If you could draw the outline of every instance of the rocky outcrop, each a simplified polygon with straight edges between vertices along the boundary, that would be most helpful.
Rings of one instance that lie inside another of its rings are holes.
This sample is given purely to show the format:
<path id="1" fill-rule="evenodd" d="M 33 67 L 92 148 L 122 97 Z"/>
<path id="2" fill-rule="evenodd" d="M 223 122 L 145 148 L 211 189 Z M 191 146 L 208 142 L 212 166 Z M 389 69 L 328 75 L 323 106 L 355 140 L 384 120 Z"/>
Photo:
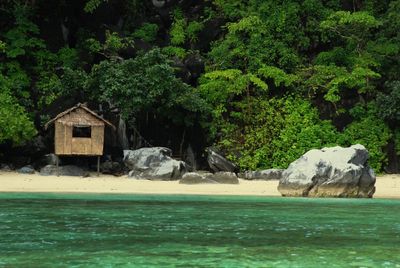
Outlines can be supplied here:
<path id="1" fill-rule="evenodd" d="M 40 169 L 40 173 L 39 174 L 43 176 L 59 175 L 64 176 L 76 176 L 85 177 L 90 176 L 89 172 L 77 166 L 71 165 L 59 166 L 59 170 L 57 173 L 57 167 L 54 165 L 47 165 Z"/>
<path id="2" fill-rule="evenodd" d="M 280 180 L 281 177 L 284 170 L 285 169 L 266 169 L 268 170 L 252 171 L 246 171 L 242 173 L 239 174 L 239 177 L 248 180 Z"/>
<path id="3" fill-rule="evenodd" d="M 237 166 L 210 148 L 206 150 L 208 154 L 207 159 L 209 166 L 214 172 L 224 171 L 229 172 L 235 172 L 238 170 Z"/>
<path id="4" fill-rule="evenodd" d="M 136 150 L 124 150 L 124 164 L 131 170 L 128 176 L 132 178 L 140 179 L 161 180 L 179 180 L 186 171 L 186 166 L 185 162 L 172 159 L 171 156 L 172 152 L 170 149 L 163 147 L 152 147 L 150 148 L 143 148 Z"/>
<path id="5" fill-rule="evenodd" d="M 373 170 L 368 166 L 367 161 L 369 156 L 368 152 L 364 146 L 358 144 L 347 148 L 337 147 L 310 150 L 301 157 L 290 164 L 288 168 L 283 173 L 279 183 L 278 189 L 283 196 L 332 197 L 372 197 L 375 191 L 375 183 L 376 179 Z"/>
<path id="6" fill-rule="evenodd" d="M 237 184 L 240 182 L 239 181 L 235 173 L 231 172 L 218 172 L 213 174 L 213 173 L 202 171 L 198 171 L 200 172 L 191 172 L 184 174 L 182 178 L 179 182 L 181 184 Z"/>

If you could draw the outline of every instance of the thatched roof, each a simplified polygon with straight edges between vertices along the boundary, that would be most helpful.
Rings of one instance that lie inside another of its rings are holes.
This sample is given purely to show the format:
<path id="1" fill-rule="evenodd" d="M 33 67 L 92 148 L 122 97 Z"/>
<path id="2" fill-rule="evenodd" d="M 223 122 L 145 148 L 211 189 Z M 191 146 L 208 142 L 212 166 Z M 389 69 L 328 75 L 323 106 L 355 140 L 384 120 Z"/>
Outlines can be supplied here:
<path id="1" fill-rule="evenodd" d="M 51 124 L 60 118 L 61 118 L 66 115 L 79 108 L 81 108 L 96 118 L 102 121 L 106 124 L 113 128 L 115 131 L 116 127 L 108 121 L 101 117 L 97 114 L 88 108 L 84 104 L 78 103 L 78 104 L 71 108 L 59 114 L 55 117 L 49 121 L 45 124 L 45 128 L 46 130 L 49 126 Z"/>

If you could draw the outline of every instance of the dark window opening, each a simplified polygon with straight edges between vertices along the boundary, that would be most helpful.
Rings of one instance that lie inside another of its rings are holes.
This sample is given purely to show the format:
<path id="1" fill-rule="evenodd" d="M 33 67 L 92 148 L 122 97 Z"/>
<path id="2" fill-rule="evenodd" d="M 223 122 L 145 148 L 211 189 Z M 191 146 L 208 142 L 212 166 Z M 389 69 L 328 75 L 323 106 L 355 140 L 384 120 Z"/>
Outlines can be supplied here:
<path id="1" fill-rule="evenodd" d="M 91 138 L 91 127 L 89 126 L 73 126 L 73 131 L 72 135 L 73 137 L 84 138 Z"/>

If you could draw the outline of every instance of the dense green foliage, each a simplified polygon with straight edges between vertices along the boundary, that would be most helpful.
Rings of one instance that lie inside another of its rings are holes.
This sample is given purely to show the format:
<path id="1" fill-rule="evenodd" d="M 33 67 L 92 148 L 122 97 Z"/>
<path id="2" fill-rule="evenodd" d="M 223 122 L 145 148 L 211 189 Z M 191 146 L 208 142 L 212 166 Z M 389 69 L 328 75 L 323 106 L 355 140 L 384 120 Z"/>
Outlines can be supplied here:
<path id="1" fill-rule="evenodd" d="M 167 58 L 161 53 L 159 49 L 154 49 L 144 54 L 142 53 L 135 58 L 119 61 L 103 61 L 99 64 L 94 66 L 90 75 L 90 86 L 92 94 L 96 90 L 98 91 L 91 97 L 106 101 L 110 101 L 120 108 L 123 116 L 127 118 L 145 113 L 151 113 L 160 117 L 165 117 L 176 123 L 185 124 L 192 124 L 194 120 L 189 118 L 197 112 L 203 112 L 206 107 L 204 102 L 198 95 L 194 89 L 177 78 L 175 76 L 172 68 L 169 64 Z"/>
<path id="2" fill-rule="evenodd" d="M 10 82 L 4 76 L 0 75 L 0 139 L 0 143 L 9 140 L 17 144 L 18 144 L 30 138 L 37 133 L 32 122 L 23 107 L 20 106 L 14 97 L 10 94 Z"/>
<path id="3" fill-rule="evenodd" d="M 333 145 L 364 144 L 370 152 L 372 166 L 379 172 L 385 170 L 391 155 L 400 155 L 400 0 L 386 1 L 291 0 L 287 1 L 253 0 L 167 1 L 120 0 L 116 1 L 92 0 L 75 2 L 38 0 L 34 1 L 16 1 L 0 2 L 0 143 L 10 142 L 19 143 L 31 139 L 37 131 L 42 132 L 42 120 L 36 119 L 50 117 L 44 111 L 59 99 L 77 96 L 83 101 L 106 103 L 111 107 L 116 107 L 129 124 L 128 129 L 137 128 L 136 122 L 150 115 L 162 124 L 168 122 L 184 133 L 191 129 L 193 133 L 202 133 L 207 144 L 216 146 L 242 169 L 284 168 L 292 161 L 310 149 Z"/>

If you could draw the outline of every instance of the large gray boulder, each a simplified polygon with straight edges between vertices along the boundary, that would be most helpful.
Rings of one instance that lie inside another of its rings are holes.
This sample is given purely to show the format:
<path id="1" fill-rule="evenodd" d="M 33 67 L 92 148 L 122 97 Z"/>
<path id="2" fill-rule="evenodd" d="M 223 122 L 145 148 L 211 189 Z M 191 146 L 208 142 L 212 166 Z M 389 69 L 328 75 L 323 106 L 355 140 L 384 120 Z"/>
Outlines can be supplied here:
<path id="1" fill-rule="evenodd" d="M 285 169 L 266 169 L 268 170 L 250 171 L 246 171 L 242 173 L 239 174 L 239 177 L 248 180 L 266 180 L 264 181 L 273 180 L 280 180 L 281 177 L 284 170 Z"/>
<path id="2" fill-rule="evenodd" d="M 358 144 L 347 148 L 343 148 L 339 146 L 318 150 L 314 149 L 309 151 L 295 161 L 290 164 L 288 168 L 283 173 L 279 183 L 278 189 L 282 196 L 297 196 L 320 197 L 372 197 L 375 191 L 375 184 L 376 178 L 372 169 L 368 166 L 367 161 L 369 156 L 368 152 L 364 146 Z"/>
<path id="3" fill-rule="evenodd" d="M 124 150 L 124 164 L 131 170 L 128 176 L 134 178 L 139 179 L 162 180 L 179 180 L 186 171 L 186 166 L 185 162 L 172 159 L 171 156 L 172 152 L 170 149 L 163 147 L 151 147 L 149 148 L 143 148 L 136 150 Z"/>
<path id="4" fill-rule="evenodd" d="M 83 169 L 80 167 L 72 165 L 59 166 L 58 171 L 57 173 L 57 167 L 54 165 L 47 165 L 40 169 L 40 175 L 45 176 L 59 175 L 64 176 L 75 176 L 86 177 L 90 175 L 88 171 Z"/>
<path id="5" fill-rule="evenodd" d="M 231 172 L 218 172 L 213 174 L 213 173 L 201 171 L 197 171 L 199 172 L 193 172 L 185 173 L 182 177 L 182 179 L 178 182 L 181 184 L 238 184 L 239 182 L 238 178 L 235 173 Z"/>
<path id="6" fill-rule="evenodd" d="M 210 148 L 206 150 L 208 154 L 207 159 L 209 166 L 214 172 L 224 171 L 229 172 L 236 172 L 238 169 L 236 165 L 225 158 Z"/>

